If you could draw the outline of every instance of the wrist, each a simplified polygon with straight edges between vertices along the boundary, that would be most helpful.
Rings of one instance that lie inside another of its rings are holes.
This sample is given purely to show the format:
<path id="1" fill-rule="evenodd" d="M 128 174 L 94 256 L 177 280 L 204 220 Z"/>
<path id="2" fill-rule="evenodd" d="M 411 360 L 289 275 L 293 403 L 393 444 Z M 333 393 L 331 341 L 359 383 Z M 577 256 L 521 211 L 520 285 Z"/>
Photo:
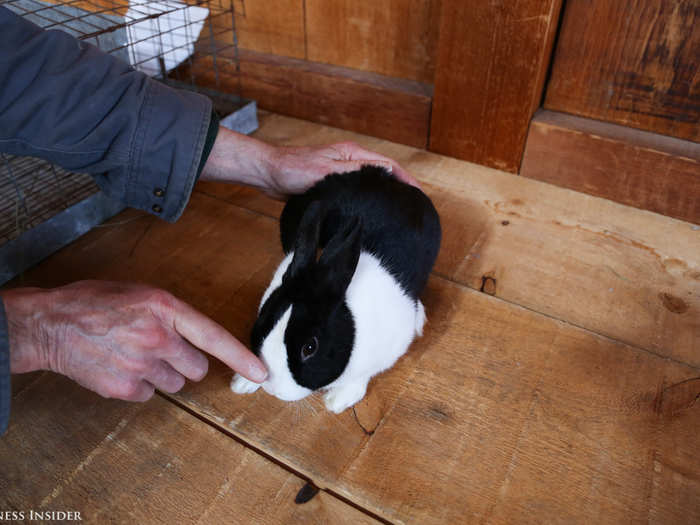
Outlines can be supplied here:
<path id="1" fill-rule="evenodd" d="M 257 139 L 221 127 L 215 141 L 206 163 L 202 170 L 200 180 L 218 181 L 242 184 L 268 190 L 272 182 L 273 178 L 274 157 L 277 148 Z"/>
<path id="2" fill-rule="evenodd" d="M 4 306 L 8 330 L 10 361 L 10 373 L 21 373 L 44 369 L 49 369 L 49 344 L 48 327 L 44 320 L 48 297 L 45 289 L 34 288 L 22 288 L 4 291 L 0 296 Z"/>

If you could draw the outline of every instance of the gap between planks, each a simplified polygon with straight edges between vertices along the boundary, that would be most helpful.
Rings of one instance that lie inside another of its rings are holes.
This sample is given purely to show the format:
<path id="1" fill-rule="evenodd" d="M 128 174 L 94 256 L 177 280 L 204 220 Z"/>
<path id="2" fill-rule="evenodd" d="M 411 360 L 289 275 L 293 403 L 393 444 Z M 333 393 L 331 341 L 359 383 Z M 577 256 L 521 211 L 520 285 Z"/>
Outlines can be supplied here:
<path id="1" fill-rule="evenodd" d="M 700 370 L 700 366 L 695 365 L 660 353 L 650 349 L 597 332 L 589 328 L 535 309 L 507 299 L 503 297 L 489 294 L 484 294 L 490 296 L 491 299 L 499 301 L 555 321 L 567 326 L 573 327 L 615 343 L 627 346 L 631 348 L 645 353 L 666 361 L 685 366 L 695 370 Z M 200 190 L 195 187 L 193 191 L 202 195 L 225 203 L 236 208 L 279 223 L 279 219 L 275 216 L 258 210 L 254 210 L 239 204 L 234 203 L 223 197 L 204 191 Z M 435 278 L 449 282 L 473 293 L 484 293 L 465 283 L 438 272 L 432 270 L 431 275 Z"/>
<path id="2" fill-rule="evenodd" d="M 307 474 L 295 468 L 290 464 L 285 462 L 239 436 L 230 429 L 226 428 L 219 422 L 210 418 L 205 414 L 197 411 L 173 396 L 157 389 L 155 393 L 165 400 L 199 420 L 205 424 L 286 471 L 313 485 L 323 491 L 377 521 L 386 524 L 391 525 L 392 522 L 380 516 L 330 488 L 318 483 Z M 368 441 L 373 433 L 368 433 L 357 420 L 358 425 L 365 431 Z"/>

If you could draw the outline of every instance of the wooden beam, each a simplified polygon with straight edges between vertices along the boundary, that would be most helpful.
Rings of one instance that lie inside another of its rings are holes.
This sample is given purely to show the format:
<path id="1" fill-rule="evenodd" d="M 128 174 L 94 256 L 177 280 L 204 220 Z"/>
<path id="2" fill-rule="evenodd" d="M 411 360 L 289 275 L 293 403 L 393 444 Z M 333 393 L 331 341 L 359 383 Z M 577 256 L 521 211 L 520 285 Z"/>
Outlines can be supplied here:
<path id="1" fill-rule="evenodd" d="M 432 86 L 414 81 L 399 79 L 378 74 L 291 58 L 243 50 L 238 55 L 240 70 L 236 70 L 233 50 L 229 47 L 222 49 L 216 64 L 219 75 L 219 89 L 239 93 L 244 97 L 256 100 L 261 108 L 292 116 L 374 136 L 425 149 L 427 145 L 432 95 Z M 216 78 L 211 56 L 201 56 L 194 59 L 190 70 L 187 65 L 178 69 L 174 76 L 188 79 L 192 77 L 200 85 L 216 87 Z"/>
<path id="2" fill-rule="evenodd" d="M 617 125 L 550 111 L 542 111 L 533 118 L 521 171 L 521 175 L 692 222 L 700 224 L 700 144 Z"/>
<path id="3" fill-rule="evenodd" d="M 633 2 L 614 0 L 567 0 L 544 108 L 633 127 L 692 141 L 700 142 L 700 76 L 697 71 L 700 60 L 700 2 L 696 0 L 637 0 Z"/>
<path id="4" fill-rule="evenodd" d="M 444 0 L 442 4 L 441 20 L 435 81 L 435 94 L 431 125 L 430 149 L 439 153 L 512 172 L 518 172 L 531 117 L 540 104 L 562 0 L 528 0 L 517 2 L 500 1 L 490 2 L 466 2 L 459 0 Z"/>

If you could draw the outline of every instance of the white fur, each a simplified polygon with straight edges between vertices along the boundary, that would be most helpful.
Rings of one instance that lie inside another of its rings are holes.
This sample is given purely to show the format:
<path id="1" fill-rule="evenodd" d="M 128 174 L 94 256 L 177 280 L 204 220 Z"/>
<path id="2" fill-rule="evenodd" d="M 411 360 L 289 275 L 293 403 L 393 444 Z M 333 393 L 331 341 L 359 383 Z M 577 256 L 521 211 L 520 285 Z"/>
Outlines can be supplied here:
<path id="1" fill-rule="evenodd" d="M 233 378 L 230 385 L 231 390 L 235 393 L 240 394 L 247 394 L 254 393 L 261 385 L 257 383 L 251 381 L 241 375 L 236 373 Z"/>
<path id="2" fill-rule="evenodd" d="M 347 291 L 346 300 L 355 320 L 355 341 L 354 348 L 346 368 L 339 378 L 325 388 L 329 391 L 325 397 L 327 408 L 337 413 L 342 411 L 360 401 L 364 396 L 368 382 L 374 376 L 391 367 L 407 350 L 416 335 L 420 335 L 425 317 L 421 301 L 415 302 L 403 292 L 397 281 L 381 265 L 379 259 L 370 254 L 363 252 L 360 257 L 356 271 Z"/>
<path id="3" fill-rule="evenodd" d="M 421 335 L 425 319 L 424 306 L 419 302 L 415 302 L 405 294 L 397 282 L 381 265 L 378 258 L 363 251 L 360 256 L 355 273 L 346 293 L 346 301 L 355 321 L 355 342 L 348 364 L 339 378 L 326 387 L 325 404 L 329 410 L 339 413 L 358 402 L 364 397 L 369 380 L 375 375 L 391 367 L 406 351 L 416 335 Z M 295 382 L 288 367 L 284 335 L 291 313 L 291 306 L 263 342 L 261 356 L 271 374 L 262 386 L 268 393 L 287 401 L 300 399 L 311 393 L 309 389 L 302 387 Z M 260 308 L 275 289 L 281 285 L 282 278 L 293 257 L 293 253 L 289 253 L 281 263 L 263 297 Z M 257 390 L 257 385 L 236 374 L 230 387 L 236 393 L 247 393 Z"/>

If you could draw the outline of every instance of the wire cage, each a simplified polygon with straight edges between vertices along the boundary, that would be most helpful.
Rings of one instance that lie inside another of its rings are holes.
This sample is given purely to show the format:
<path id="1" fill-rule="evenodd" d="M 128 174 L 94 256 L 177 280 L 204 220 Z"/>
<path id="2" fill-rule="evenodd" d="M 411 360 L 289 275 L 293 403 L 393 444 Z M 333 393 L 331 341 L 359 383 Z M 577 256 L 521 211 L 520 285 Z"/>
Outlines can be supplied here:
<path id="1" fill-rule="evenodd" d="M 257 129 L 256 103 L 240 98 L 239 66 L 234 0 L 0 0 L 0 4 L 44 29 L 59 29 L 129 63 L 132 67 L 160 81 L 178 88 L 198 91 L 210 97 L 223 125 L 247 134 Z M 106 199 L 89 175 L 68 172 L 43 160 L 0 154 L 0 285 L 119 211 L 124 207 Z"/>

